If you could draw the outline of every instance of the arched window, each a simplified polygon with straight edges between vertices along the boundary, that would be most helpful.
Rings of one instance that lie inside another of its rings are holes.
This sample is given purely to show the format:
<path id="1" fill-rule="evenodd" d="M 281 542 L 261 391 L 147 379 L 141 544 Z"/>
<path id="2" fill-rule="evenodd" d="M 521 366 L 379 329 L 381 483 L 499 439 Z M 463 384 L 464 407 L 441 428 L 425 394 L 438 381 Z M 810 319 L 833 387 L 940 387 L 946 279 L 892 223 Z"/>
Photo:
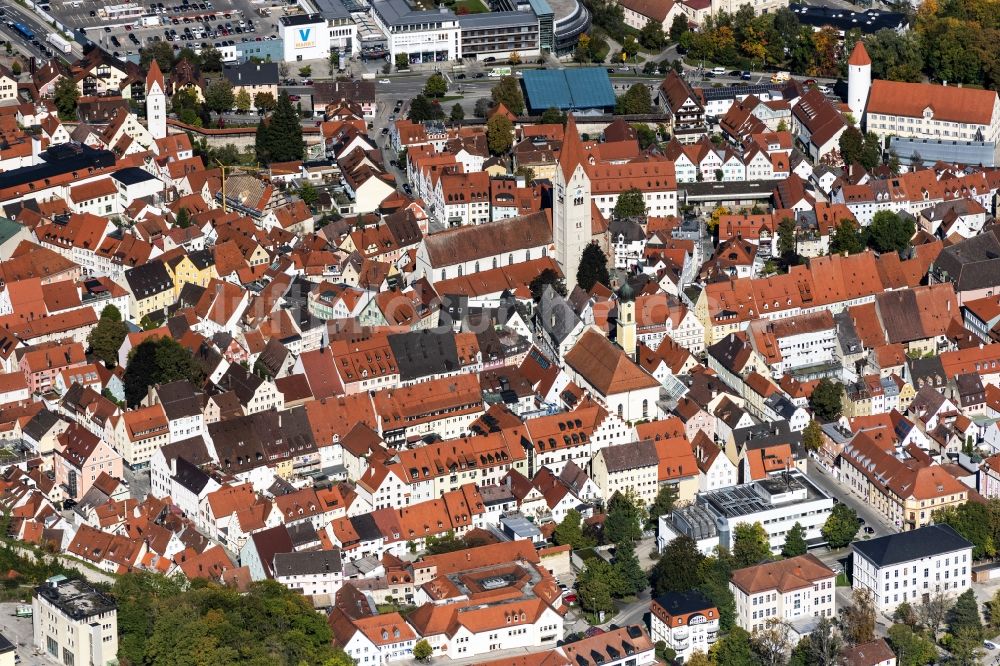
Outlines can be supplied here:
<path id="1" fill-rule="evenodd" d="M 623 420 L 623 404 L 619 403 L 618 407 L 617 408 L 618 417 Z"/>
<path id="2" fill-rule="evenodd" d="M 642 416 L 644 419 L 648 417 L 648 399 L 644 399 L 642 405 Z"/>

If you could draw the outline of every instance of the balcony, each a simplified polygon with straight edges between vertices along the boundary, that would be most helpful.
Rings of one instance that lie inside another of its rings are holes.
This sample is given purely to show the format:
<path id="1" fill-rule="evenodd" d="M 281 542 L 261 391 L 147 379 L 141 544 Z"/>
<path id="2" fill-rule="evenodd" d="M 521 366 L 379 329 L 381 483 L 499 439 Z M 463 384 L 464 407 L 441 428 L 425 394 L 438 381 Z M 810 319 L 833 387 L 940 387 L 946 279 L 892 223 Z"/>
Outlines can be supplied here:
<path id="1" fill-rule="evenodd" d="M 675 641 L 683 641 L 688 639 L 689 635 L 689 629 L 685 627 L 673 631 L 672 636 Z"/>

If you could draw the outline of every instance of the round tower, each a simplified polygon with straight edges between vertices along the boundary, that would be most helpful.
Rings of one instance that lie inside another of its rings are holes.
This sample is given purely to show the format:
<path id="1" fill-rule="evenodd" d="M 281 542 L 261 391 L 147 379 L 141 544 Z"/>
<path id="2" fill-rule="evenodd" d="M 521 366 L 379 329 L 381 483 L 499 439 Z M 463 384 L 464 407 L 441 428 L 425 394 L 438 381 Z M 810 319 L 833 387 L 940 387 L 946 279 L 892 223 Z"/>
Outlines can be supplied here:
<path id="1" fill-rule="evenodd" d="M 871 59 L 864 46 L 863 42 L 859 40 L 854 47 L 848 62 L 848 105 L 859 128 L 862 126 L 863 116 L 871 86 Z"/>

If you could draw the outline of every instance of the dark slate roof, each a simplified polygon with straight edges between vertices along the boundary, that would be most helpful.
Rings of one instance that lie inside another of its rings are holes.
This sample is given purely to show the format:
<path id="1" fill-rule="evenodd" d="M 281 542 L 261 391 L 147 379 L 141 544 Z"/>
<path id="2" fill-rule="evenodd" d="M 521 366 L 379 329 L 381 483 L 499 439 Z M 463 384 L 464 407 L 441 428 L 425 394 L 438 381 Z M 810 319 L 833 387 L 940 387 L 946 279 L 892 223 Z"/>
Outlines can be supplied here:
<path id="1" fill-rule="evenodd" d="M 196 496 L 202 492 L 210 480 L 209 476 L 203 472 L 197 467 L 180 456 L 176 461 L 176 470 L 174 478 L 180 485 Z"/>
<path id="2" fill-rule="evenodd" d="M 43 408 L 23 427 L 22 432 L 25 437 L 37 442 L 47 433 L 60 421 L 60 417 L 54 412 Z"/>
<path id="3" fill-rule="evenodd" d="M 571 305 L 557 292 L 548 284 L 544 289 L 535 315 L 541 327 L 556 344 L 561 344 L 576 328 L 582 322 Z"/>
<path id="4" fill-rule="evenodd" d="M 931 267 L 931 272 L 940 281 L 952 281 L 955 285 L 956 291 L 964 291 L 975 290 L 997 286 L 1000 282 L 1000 226 L 993 224 L 977 236 L 963 240 L 942 250 Z"/>
<path id="5" fill-rule="evenodd" d="M 112 174 L 112 178 L 126 185 L 133 185 L 156 179 L 153 175 L 146 171 L 137 167 L 128 167 L 117 171 Z"/>
<path id="6" fill-rule="evenodd" d="M 180 380 L 159 385 L 156 389 L 158 400 L 162 406 L 168 419 L 172 420 L 200 415 L 202 411 L 202 402 L 194 386 L 186 380 Z"/>
<path id="7" fill-rule="evenodd" d="M 164 264 L 159 261 L 153 261 L 130 269 L 125 272 L 125 278 L 134 296 L 139 300 L 173 289 L 174 284 Z"/>
<path id="8" fill-rule="evenodd" d="M 609 472 L 615 472 L 659 465 L 659 458 L 655 445 L 651 439 L 642 441 L 605 447 L 602 451 L 606 466 Z"/>
<path id="9" fill-rule="evenodd" d="M 407 381 L 435 375 L 452 373 L 461 369 L 454 334 L 450 329 L 439 329 L 434 331 L 422 330 L 388 336 L 388 341 L 395 357 L 401 381 Z"/>
<path id="10" fill-rule="evenodd" d="M 961 536 L 950 526 L 942 524 L 935 524 L 913 530 L 869 540 L 853 542 L 854 551 L 862 555 L 879 567 L 883 567 L 926 557 L 942 554 L 973 547 L 973 544 Z"/>
<path id="11" fill-rule="evenodd" d="M 350 519 L 352 526 L 362 541 L 374 541 L 383 538 L 383 534 L 377 525 L 371 513 L 351 517 Z"/>
<path id="12" fill-rule="evenodd" d="M 338 548 L 328 551 L 298 552 L 280 553 L 275 555 L 274 564 L 274 571 L 276 576 L 304 575 L 312 575 L 330 572 L 338 572 L 342 570 L 341 554 Z"/>
<path id="13" fill-rule="evenodd" d="M 697 612 L 702 612 L 715 607 L 715 604 L 710 600 L 701 592 L 697 590 L 693 590 L 685 592 L 670 592 L 662 596 L 656 598 L 655 602 L 661 606 L 669 615 L 674 616 L 684 615 Z"/>
<path id="14" fill-rule="evenodd" d="M 202 436 L 193 437 L 161 446 L 160 450 L 166 461 L 169 467 L 172 461 L 183 459 L 190 464 L 198 466 L 214 461 Z"/>
<path id="15" fill-rule="evenodd" d="M 278 63 L 255 63 L 250 60 L 237 65 L 225 65 L 223 71 L 223 76 L 236 87 L 247 86 L 277 85 L 279 80 Z"/>
<path id="16" fill-rule="evenodd" d="M 191 252 L 187 255 L 189 260 L 201 271 L 215 264 L 214 253 L 211 249 L 204 249 Z"/>

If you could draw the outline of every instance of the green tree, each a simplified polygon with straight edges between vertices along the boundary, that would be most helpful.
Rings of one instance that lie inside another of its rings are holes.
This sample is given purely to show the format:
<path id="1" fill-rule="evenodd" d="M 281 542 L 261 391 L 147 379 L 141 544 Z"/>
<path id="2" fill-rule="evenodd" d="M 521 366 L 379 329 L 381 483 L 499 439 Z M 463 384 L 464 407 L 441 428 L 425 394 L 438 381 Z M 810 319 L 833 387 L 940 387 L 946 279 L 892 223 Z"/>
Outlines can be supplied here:
<path id="1" fill-rule="evenodd" d="M 899 666 L 927 666 L 937 659 L 938 654 L 933 641 L 919 633 L 915 632 L 912 627 L 905 624 L 892 624 L 887 633 L 887 638 L 891 647 L 897 656 Z"/>
<path id="2" fill-rule="evenodd" d="M 181 228 L 185 228 L 189 227 L 191 223 L 189 211 L 186 207 L 181 207 L 177 212 L 175 219 L 175 226 Z"/>
<path id="3" fill-rule="evenodd" d="M 758 663 L 752 649 L 750 633 L 740 627 L 734 627 L 729 633 L 719 640 L 710 648 L 709 655 L 713 660 L 715 664 L 729 666 L 754 666 Z"/>
<path id="4" fill-rule="evenodd" d="M 614 558 L 614 566 L 617 574 L 622 581 L 628 596 L 637 594 L 646 588 L 649 584 L 648 578 L 641 566 L 632 543 L 626 540 L 616 546 Z"/>
<path id="5" fill-rule="evenodd" d="M 253 105 L 260 113 L 267 113 L 273 110 L 277 104 L 273 94 L 270 92 L 259 92 L 254 95 L 254 100 Z"/>
<path id="6" fill-rule="evenodd" d="M 299 196 L 303 202 L 310 206 L 314 205 L 318 199 L 318 193 L 315 187 L 310 182 L 306 181 L 301 186 L 298 191 Z"/>
<path id="7" fill-rule="evenodd" d="M 460 103 L 455 103 L 452 108 L 450 114 L 450 120 L 457 122 L 464 120 L 465 116 L 465 112 L 463 108 Z"/>
<path id="8" fill-rule="evenodd" d="M 414 659 L 419 662 L 428 662 L 433 654 L 433 649 L 426 639 L 421 639 L 415 643 L 412 650 L 412 654 Z"/>
<path id="9" fill-rule="evenodd" d="M 448 85 L 446 80 L 443 75 L 439 73 L 435 73 L 430 76 L 427 81 L 423 90 L 424 95 L 431 98 L 443 97 L 447 92 Z"/>
<path id="10" fill-rule="evenodd" d="M 796 236 L 796 225 L 794 220 L 789 217 L 785 217 L 779 222 L 778 229 L 778 237 L 777 246 L 778 254 L 782 262 L 787 266 L 798 264 L 798 260 Z"/>
<path id="11" fill-rule="evenodd" d="M 648 114 L 652 111 L 652 103 L 649 88 L 644 83 L 636 83 L 629 88 L 624 95 L 618 97 L 616 102 L 615 113 L 623 115 Z"/>
<path id="12" fill-rule="evenodd" d="M 619 545 L 626 541 L 634 542 L 640 538 L 647 516 L 647 512 L 640 499 L 631 487 L 623 494 L 617 491 L 609 501 L 607 516 L 604 523 L 604 531 L 607 541 Z"/>
<path id="13" fill-rule="evenodd" d="M 688 20 L 684 14 L 680 13 L 674 17 L 669 30 L 669 35 L 670 41 L 675 43 L 679 42 L 682 36 L 689 31 L 689 25 Z"/>
<path id="14" fill-rule="evenodd" d="M 788 532 L 781 552 L 782 556 L 788 558 L 806 554 L 807 550 L 807 544 L 805 540 L 805 530 L 799 522 L 796 522 Z"/>
<path id="15" fill-rule="evenodd" d="M 649 517 L 647 521 L 647 527 L 651 529 L 657 529 L 659 516 L 671 514 L 678 498 L 678 492 L 677 487 L 671 484 L 665 484 L 660 487 L 652 505 L 649 510 Z"/>
<path id="16" fill-rule="evenodd" d="M 200 386 L 204 378 L 204 374 L 189 351 L 172 338 L 168 337 L 146 339 L 130 351 L 123 379 L 127 405 L 134 408 L 146 395 L 148 386 L 179 380 L 186 380 Z"/>
<path id="17" fill-rule="evenodd" d="M 981 639 L 983 632 L 983 627 L 975 594 L 972 589 L 968 589 L 957 598 L 955 603 L 947 614 L 948 631 L 954 636 L 963 631 L 967 631 Z"/>
<path id="18" fill-rule="evenodd" d="M 975 502 L 965 502 L 964 504 L 936 510 L 932 514 L 932 518 L 935 523 L 949 525 L 962 536 L 973 543 L 973 559 L 979 559 L 996 556 L 996 547 L 994 539 L 994 530 L 989 509 L 986 505 Z"/>
<path id="19" fill-rule="evenodd" d="M 856 254 L 865 251 L 866 247 L 865 240 L 856 222 L 848 219 L 841 222 L 836 227 L 830 241 L 830 248 L 831 254 Z"/>
<path id="20" fill-rule="evenodd" d="M 725 548 L 717 547 L 714 555 L 703 560 L 699 567 L 699 574 L 702 581 L 698 588 L 715 605 L 719 612 L 720 628 L 724 631 L 728 631 L 735 625 L 736 613 L 735 600 L 730 589 L 730 580 L 734 565 L 733 557 Z"/>
<path id="21" fill-rule="evenodd" d="M 619 195 L 612 213 L 613 216 L 618 219 L 631 218 L 645 218 L 647 212 L 642 192 L 636 188 L 630 188 Z"/>
<path id="22" fill-rule="evenodd" d="M 54 88 L 54 103 L 58 111 L 60 117 L 65 120 L 69 120 L 74 119 L 77 108 L 77 102 L 79 98 L 79 91 L 75 82 L 71 77 L 63 77 L 59 79 Z"/>
<path id="23" fill-rule="evenodd" d="M 850 126 L 844 130 L 839 139 L 839 149 L 841 157 L 845 165 L 849 165 L 853 163 L 858 162 L 861 158 L 864 142 L 864 136 L 860 130 L 854 126 Z"/>
<path id="24" fill-rule="evenodd" d="M 146 48 L 140 50 L 140 67 L 144 70 L 148 70 L 153 59 L 155 59 L 160 69 L 164 73 L 168 73 L 172 71 L 175 62 L 173 49 L 169 43 L 163 41 L 159 42 L 155 42 Z"/>
<path id="25" fill-rule="evenodd" d="M 656 144 L 657 142 L 657 138 L 656 131 L 647 125 L 642 123 L 632 125 L 635 130 L 640 149 L 644 150 Z"/>
<path id="26" fill-rule="evenodd" d="M 579 511 L 571 508 L 566 515 L 556 528 L 553 534 L 553 539 L 557 545 L 570 545 L 574 550 L 587 547 L 594 545 L 589 539 L 584 536 L 582 529 L 582 517 Z"/>
<path id="27" fill-rule="evenodd" d="M 347 666 L 354 663 L 341 649 L 333 646 L 331 631 L 324 616 L 315 612 L 304 597 L 273 581 L 252 582 L 244 595 L 236 589 L 200 579 L 193 580 L 182 588 L 178 581 L 147 573 L 129 573 L 116 578 L 110 593 L 118 606 L 119 659 L 122 663 L 168 666 L 183 664 L 298 666 L 305 664 L 328 666 Z"/>
<path id="28" fill-rule="evenodd" d="M 680 536 L 667 543 L 652 573 L 652 579 L 654 591 L 657 596 L 672 592 L 684 592 L 697 588 L 702 582 L 700 568 L 705 557 L 700 553 L 694 540 L 686 536 Z"/>
<path id="29" fill-rule="evenodd" d="M 642 46 L 651 51 L 658 51 L 662 50 L 666 42 L 666 36 L 663 31 L 661 22 L 649 20 L 640 32 L 639 41 Z"/>
<path id="30" fill-rule="evenodd" d="M 207 85 L 204 92 L 205 100 L 205 104 L 209 109 L 218 113 L 229 111 L 234 108 L 235 100 L 235 96 L 233 90 L 233 85 L 227 79 L 220 77 Z"/>
<path id="31" fill-rule="evenodd" d="M 639 49 L 639 45 L 635 37 L 631 34 L 627 34 L 622 42 L 622 52 L 625 53 L 628 58 L 634 58 Z"/>
<path id="32" fill-rule="evenodd" d="M 577 273 L 577 284 L 584 290 L 589 292 L 594 285 L 599 283 L 605 285 L 610 285 L 610 277 L 607 265 L 607 258 L 600 246 L 592 242 L 583 249 Z"/>
<path id="33" fill-rule="evenodd" d="M 312 71 L 310 65 L 299 67 L 298 72 L 299 76 L 304 78 L 308 78 L 312 76 Z"/>
<path id="34" fill-rule="evenodd" d="M 211 49 L 203 50 L 200 55 L 201 65 L 201 70 L 204 72 L 222 72 L 222 55 L 217 49 L 213 48 Z"/>
<path id="35" fill-rule="evenodd" d="M 485 118 L 490 108 L 491 104 L 490 100 L 485 98 L 479 98 L 474 106 L 474 115 L 479 118 Z"/>
<path id="36" fill-rule="evenodd" d="M 501 78 L 497 85 L 492 88 L 491 93 L 491 97 L 495 103 L 502 103 L 512 113 L 517 117 L 524 113 L 525 107 L 523 95 L 518 80 L 512 76 L 507 76 Z"/>
<path id="37" fill-rule="evenodd" d="M 11 71 L 14 77 L 19 77 L 23 71 L 22 66 L 19 60 L 14 60 L 11 64 Z"/>
<path id="38" fill-rule="evenodd" d="M 951 658 L 948 663 L 957 666 L 976 666 L 982 663 L 986 653 L 983 648 L 981 634 L 974 629 L 965 627 L 953 635 L 949 644 L 949 650 L 951 654 Z"/>
<path id="39" fill-rule="evenodd" d="M 511 121 L 506 115 L 499 113 L 495 113 L 487 122 L 487 127 L 486 131 L 488 148 L 493 155 L 501 155 L 507 153 L 511 148 L 513 144 L 513 133 L 514 129 Z"/>
<path id="40" fill-rule="evenodd" d="M 247 92 L 245 88 L 240 88 L 240 90 L 235 94 L 234 101 L 235 108 L 241 113 L 247 113 L 250 109 L 252 105 L 252 100 L 249 93 Z"/>
<path id="41" fill-rule="evenodd" d="M 733 557 L 736 567 L 740 568 L 755 565 L 763 561 L 770 560 L 772 555 L 767 533 L 760 522 L 752 524 L 744 523 L 738 524 L 734 529 Z"/>
<path id="42" fill-rule="evenodd" d="M 793 652 L 793 657 L 789 665 L 798 664 L 805 666 L 833 666 L 839 663 L 840 653 L 843 647 L 843 643 L 836 631 L 832 621 L 824 616 L 820 616 L 817 625 L 811 634 L 798 644 Z M 795 654 L 799 651 L 803 653 L 796 662 Z"/>
<path id="43" fill-rule="evenodd" d="M 118 352 L 127 335 L 128 329 L 122 318 L 120 311 L 113 305 L 106 305 L 102 311 L 98 324 L 93 328 L 88 337 L 88 342 L 94 355 L 103 361 L 108 368 L 112 368 L 117 365 L 118 357 Z"/>
<path id="44" fill-rule="evenodd" d="M 860 527 L 856 511 L 843 503 L 835 505 L 830 515 L 825 522 L 821 530 L 822 535 L 827 542 L 830 548 L 837 549 L 849 545 L 854 539 Z"/>
<path id="45" fill-rule="evenodd" d="M 410 65 L 408 55 L 404 53 L 400 53 L 395 55 L 395 67 L 397 71 L 408 70 Z"/>
<path id="46" fill-rule="evenodd" d="M 824 377 L 818 382 L 809 398 L 809 405 L 815 417 L 824 422 L 829 422 L 839 418 L 842 408 L 843 385 Z"/>
<path id="47" fill-rule="evenodd" d="M 554 107 L 549 107 L 541 116 L 540 123 L 545 124 L 558 124 L 565 125 L 567 118 L 566 114 Z"/>
<path id="48" fill-rule="evenodd" d="M 410 108 L 408 112 L 408 119 L 414 122 L 422 122 L 430 120 L 438 120 L 443 119 L 444 115 L 439 103 L 431 100 L 422 94 L 418 94 L 411 102 Z"/>
<path id="49" fill-rule="evenodd" d="M 541 300 L 545 287 L 550 285 L 561 296 L 565 297 L 567 293 L 564 279 L 558 273 L 552 269 L 546 268 L 529 283 L 529 288 L 536 303 Z"/>
<path id="50" fill-rule="evenodd" d="M 914 221 L 910 217 L 904 218 L 894 212 L 886 210 L 875 212 L 872 222 L 867 231 L 869 247 L 881 253 L 894 251 L 899 252 L 904 250 L 910 246 L 912 238 L 916 230 Z"/>
<path id="51" fill-rule="evenodd" d="M 881 142 L 878 136 L 872 132 L 866 132 L 859 160 L 859 161 L 866 170 L 870 171 L 879 165 L 882 160 L 882 147 Z"/>
<path id="52" fill-rule="evenodd" d="M 295 110 L 287 93 L 282 91 L 279 96 L 274 112 L 258 124 L 256 135 L 256 152 L 261 162 L 265 163 L 301 160 L 304 154 L 304 142 L 302 136 L 302 128 L 299 117 Z"/>
<path id="53" fill-rule="evenodd" d="M 761 666 L 785 666 L 786 657 L 789 647 L 789 639 L 790 625 L 782 619 L 772 618 L 766 622 L 763 628 L 756 629 L 751 636 L 751 648 Z"/>
<path id="54" fill-rule="evenodd" d="M 617 575 L 612 566 L 601 558 L 593 558 L 588 560 L 584 569 L 577 578 L 576 588 L 579 604 L 586 612 L 597 613 L 602 612 L 609 613 L 614 611 L 613 595 L 612 591 L 618 584 Z"/>
<path id="55" fill-rule="evenodd" d="M 817 452 L 822 448 L 823 442 L 823 432 L 819 422 L 814 419 L 810 421 L 803 431 L 803 446 L 810 452 Z"/>

